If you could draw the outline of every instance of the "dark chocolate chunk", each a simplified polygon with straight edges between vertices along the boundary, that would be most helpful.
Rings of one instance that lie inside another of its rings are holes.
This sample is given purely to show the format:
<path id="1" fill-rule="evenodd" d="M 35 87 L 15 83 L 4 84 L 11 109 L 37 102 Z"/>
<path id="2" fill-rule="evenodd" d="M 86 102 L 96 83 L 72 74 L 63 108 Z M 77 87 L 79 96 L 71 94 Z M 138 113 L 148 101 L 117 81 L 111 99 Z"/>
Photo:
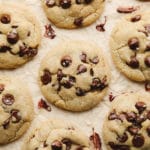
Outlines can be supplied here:
<path id="1" fill-rule="evenodd" d="M 130 39 L 129 38 L 128 45 L 130 48 L 130 49 L 135 50 L 137 50 L 139 47 L 139 39 L 135 37 L 134 37 Z"/>
<path id="2" fill-rule="evenodd" d="M 98 56 L 93 57 L 95 58 L 90 59 L 90 62 L 94 64 L 95 64 L 99 63 L 99 59 Z"/>
<path id="3" fill-rule="evenodd" d="M 62 150 L 63 147 L 61 142 L 57 140 L 55 140 L 51 145 L 52 150 Z"/>
<path id="4" fill-rule="evenodd" d="M 71 65 L 72 61 L 70 56 L 64 56 L 61 60 L 61 65 L 64 67 L 69 67 Z"/>
<path id="5" fill-rule="evenodd" d="M 62 140 L 62 143 L 66 145 L 66 150 L 71 150 L 72 143 L 73 142 L 69 139 L 66 138 Z"/>
<path id="6" fill-rule="evenodd" d="M 132 142 L 135 148 L 136 146 L 138 148 L 143 146 L 144 144 L 145 139 L 144 138 L 143 136 L 139 134 L 140 135 L 135 135 L 132 140 Z"/>
<path id="7" fill-rule="evenodd" d="M 85 63 L 87 62 L 86 58 L 87 60 L 87 53 L 86 55 L 83 51 L 82 54 L 80 56 L 80 60 L 84 63 Z"/>
<path id="8" fill-rule="evenodd" d="M 6 14 L 3 14 L 0 19 L 3 24 L 7 24 L 11 22 L 11 18 L 10 15 Z"/>
<path id="9" fill-rule="evenodd" d="M 46 0 L 46 5 L 47 7 L 51 7 L 55 6 L 56 2 L 55 4 L 55 0 Z"/>
<path id="10" fill-rule="evenodd" d="M 47 104 L 46 101 L 41 98 L 39 102 L 38 101 L 38 106 L 39 110 L 41 108 L 43 108 L 48 111 L 51 111 L 51 109 L 50 105 Z"/>
<path id="11" fill-rule="evenodd" d="M 139 68 L 139 61 L 135 58 L 137 57 L 131 57 L 131 58 L 130 62 L 127 62 L 127 65 L 134 69 L 135 69 Z"/>
<path id="12" fill-rule="evenodd" d="M 150 56 L 147 56 L 144 61 L 147 67 L 150 67 Z"/>
<path id="13" fill-rule="evenodd" d="M 14 96 L 11 94 L 6 94 L 2 96 L 2 102 L 6 105 L 12 105 L 15 101 Z"/>
<path id="14" fill-rule="evenodd" d="M 17 32 L 11 32 L 7 34 L 7 41 L 11 44 L 16 44 L 18 42 L 19 38 L 19 36 Z"/>
<path id="15" fill-rule="evenodd" d="M 86 66 L 82 64 L 80 64 L 79 66 L 78 64 L 77 70 L 77 74 L 80 74 L 86 72 L 87 70 Z"/>
<path id="16" fill-rule="evenodd" d="M 140 114 L 141 113 L 146 109 L 146 104 L 143 102 L 140 101 L 136 103 L 135 106 L 138 110 Z"/>
<path id="17" fill-rule="evenodd" d="M 127 130 L 128 130 L 128 132 L 132 135 L 136 135 L 138 133 L 139 129 L 138 127 L 133 126 L 129 126 Z"/>
<path id="18" fill-rule="evenodd" d="M 118 135 L 117 140 L 122 143 L 126 142 L 128 139 L 128 135 L 125 133 L 121 136 Z"/>
<path id="19" fill-rule="evenodd" d="M 82 89 L 79 87 L 77 87 L 76 90 L 76 95 L 79 96 L 84 96 L 86 92 Z"/>
<path id="20" fill-rule="evenodd" d="M 77 26 L 82 26 L 83 21 L 83 17 L 78 17 L 80 18 L 77 18 L 74 20 L 74 24 Z"/>
<path id="21" fill-rule="evenodd" d="M 49 70 L 47 69 L 46 68 L 43 72 L 43 75 L 41 77 L 41 82 L 45 85 L 49 84 L 51 81 L 51 74 Z"/>
<path id="22" fill-rule="evenodd" d="M 141 20 L 141 15 L 137 15 L 131 18 L 131 22 L 136 22 L 140 20 Z"/>
<path id="23" fill-rule="evenodd" d="M 60 5 L 63 9 L 67 9 L 71 7 L 71 0 L 60 0 Z"/>

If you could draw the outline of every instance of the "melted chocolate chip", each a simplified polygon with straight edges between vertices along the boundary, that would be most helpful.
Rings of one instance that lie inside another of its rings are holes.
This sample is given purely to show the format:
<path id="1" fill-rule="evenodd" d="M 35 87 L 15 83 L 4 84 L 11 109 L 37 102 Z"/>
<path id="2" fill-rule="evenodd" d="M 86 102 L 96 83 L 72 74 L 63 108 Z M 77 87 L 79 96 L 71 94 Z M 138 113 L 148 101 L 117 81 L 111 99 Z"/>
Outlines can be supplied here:
<path id="1" fill-rule="evenodd" d="M 47 104 L 45 100 L 41 99 L 38 103 L 38 108 L 40 108 L 38 109 L 43 108 L 48 111 L 51 111 L 51 107 Z"/>
<path id="2" fill-rule="evenodd" d="M 149 127 L 148 126 L 146 130 L 148 135 L 150 138 L 150 126 Z"/>
<path id="3" fill-rule="evenodd" d="M 135 123 L 134 124 L 138 126 L 141 126 L 141 123 L 145 121 L 147 119 L 145 114 L 142 114 L 138 116 Z"/>
<path id="4" fill-rule="evenodd" d="M 150 56 L 147 56 L 144 61 L 147 67 L 150 67 Z"/>
<path id="5" fill-rule="evenodd" d="M 5 85 L 4 84 L 0 84 L 0 94 L 4 91 L 5 87 Z"/>
<path id="6" fill-rule="evenodd" d="M 130 147 L 127 145 L 122 145 L 116 144 L 113 142 L 108 142 L 108 145 L 114 150 L 130 150 Z"/>
<path id="7" fill-rule="evenodd" d="M 132 7 L 134 6 L 130 7 L 123 7 L 121 6 L 117 8 L 117 12 L 122 13 L 131 13 L 137 10 L 137 7 Z"/>
<path id="8" fill-rule="evenodd" d="M 64 67 L 69 67 L 71 65 L 72 61 L 70 56 L 64 56 L 61 60 L 61 65 Z"/>
<path id="9" fill-rule="evenodd" d="M 51 25 L 50 24 L 46 24 L 48 25 L 45 25 L 45 32 L 44 36 L 47 38 L 54 39 L 56 36 L 55 32 Z M 52 1 L 54 0 L 50 0 Z"/>
<path id="10" fill-rule="evenodd" d="M 61 80 L 61 85 L 65 88 L 69 89 L 73 86 L 71 82 L 67 80 L 63 80 L 62 82 Z"/>
<path id="11" fill-rule="evenodd" d="M 51 7 L 55 6 L 56 2 L 55 4 L 55 0 L 46 0 L 46 3 L 47 7 Z"/>
<path id="12" fill-rule="evenodd" d="M 84 96 L 85 95 L 85 91 L 79 87 L 77 87 L 76 90 L 76 95 L 79 96 Z"/>
<path id="13" fill-rule="evenodd" d="M 77 26 L 82 26 L 83 18 L 84 17 L 79 17 L 81 18 L 77 18 L 74 20 L 74 24 Z"/>
<path id="14" fill-rule="evenodd" d="M 14 32 L 9 32 L 11 33 L 8 33 L 7 37 L 7 41 L 11 44 L 16 44 L 18 42 L 19 38 L 19 37 L 18 33 Z"/>
<path id="15" fill-rule="evenodd" d="M 83 51 L 82 54 L 80 56 L 80 60 L 84 63 L 88 62 L 87 61 L 86 58 L 87 60 L 87 56 Z"/>
<path id="16" fill-rule="evenodd" d="M 61 81 L 63 77 L 67 77 L 66 76 L 62 71 L 61 69 L 58 69 L 57 76 L 57 80 L 60 81 Z"/>
<path id="17" fill-rule="evenodd" d="M 62 143 L 66 145 L 66 150 L 70 150 L 72 145 L 72 141 L 69 139 L 64 139 L 63 138 Z"/>
<path id="18" fill-rule="evenodd" d="M 90 59 L 90 62 L 94 64 L 95 64 L 99 63 L 99 59 L 98 56 L 93 57 L 95 58 Z"/>
<path id="19" fill-rule="evenodd" d="M 131 58 L 130 62 L 127 62 L 127 66 L 128 64 L 131 68 L 135 69 L 139 68 L 139 61 L 135 58 L 137 57 L 131 57 Z"/>
<path id="20" fill-rule="evenodd" d="M 94 72 L 92 68 L 90 70 L 90 75 L 93 76 L 94 76 Z"/>
<path id="21" fill-rule="evenodd" d="M 113 120 L 118 119 L 118 117 L 116 113 L 115 112 L 111 112 L 108 117 L 108 120 Z"/>
<path id="22" fill-rule="evenodd" d="M 11 20 L 10 15 L 6 14 L 3 14 L 0 19 L 3 24 L 7 24 L 11 22 Z"/>
<path id="23" fill-rule="evenodd" d="M 126 117 L 127 121 L 134 123 L 132 122 L 136 122 L 137 116 L 138 115 L 134 112 L 129 112 L 131 113 L 126 113 Z"/>
<path id="24" fill-rule="evenodd" d="M 13 104 L 15 100 L 13 95 L 9 94 L 6 94 L 2 96 L 2 102 L 6 105 L 12 105 Z"/>
<path id="25" fill-rule="evenodd" d="M 71 7 L 71 0 L 60 0 L 60 4 L 63 9 L 69 9 L 67 8 Z"/>
<path id="26" fill-rule="evenodd" d="M 138 127 L 133 126 L 129 126 L 127 130 L 128 130 L 128 132 L 132 135 L 136 135 L 138 133 L 139 129 Z"/>
<path id="27" fill-rule="evenodd" d="M 144 144 L 145 139 L 144 138 L 142 135 L 135 135 L 132 140 L 132 142 L 135 148 L 136 146 L 138 148 L 143 146 Z"/>
<path id="28" fill-rule="evenodd" d="M 136 103 L 135 107 L 138 109 L 139 113 L 142 113 L 146 108 L 146 104 L 144 102 L 140 102 L 140 101 Z"/>
<path id="29" fill-rule="evenodd" d="M 77 82 L 76 81 L 76 78 L 73 76 L 69 76 L 69 81 L 73 83 Z"/>
<path id="30" fill-rule="evenodd" d="M 117 139 L 119 142 L 123 143 L 127 141 L 128 140 L 128 136 L 125 132 L 122 136 L 118 136 Z"/>
<path id="31" fill-rule="evenodd" d="M 134 37 L 130 39 L 129 38 L 128 45 L 130 48 L 130 49 L 135 50 L 137 50 L 139 47 L 139 42 L 138 38 Z"/>
<path id="32" fill-rule="evenodd" d="M 51 81 L 51 74 L 49 70 L 45 69 L 42 76 L 41 77 L 41 82 L 45 85 L 49 84 Z"/>
<path id="33" fill-rule="evenodd" d="M 20 116 L 19 112 L 20 114 L 19 110 L 14 109 L 12 110 L 11 111 L 11 117 L 12 123 L 16 123 L 20 122 L 21 118 L 21 114 Z"/>
<path id="34" fill-rule="evenodd" d="M 62 146 L 63 147 L 61 142 L 57 140 L 55 140 L 51 145 L 52 150 L 62 150 Z"/>
<path id="35" fill-rule="evenodd" d="M 8 46 L 1 46 L 0 49 L 0 53 L 4 53 L 11 50 L 12 49 Z"/>
<path id="36" fill-rule="evenodd" d="M 80 74 L 86 72 L 87 70 L 86 66 L 85 66 L 81 64 L 82 65 L 78 65 L 77 70 L 77 74 Z"/>
<path id="37" fill-rule="evenodd" d="M 137 15 L 131 18 L 131 22 L 136 22 L 140 20 L 141 20 L 141 15 Z"/>

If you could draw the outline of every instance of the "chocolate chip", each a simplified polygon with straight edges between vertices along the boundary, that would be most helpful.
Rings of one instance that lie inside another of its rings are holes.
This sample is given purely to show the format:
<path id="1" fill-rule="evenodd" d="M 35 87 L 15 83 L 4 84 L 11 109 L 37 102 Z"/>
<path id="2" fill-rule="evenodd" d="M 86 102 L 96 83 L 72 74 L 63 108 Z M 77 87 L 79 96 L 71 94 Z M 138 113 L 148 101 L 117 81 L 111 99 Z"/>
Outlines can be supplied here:
<path id="1" fill-rule="evenodd" d="M 140 102 L 140 101 L 136 103 L 135 107 L 138 109 L 139 113 L 142 113 L 146 108 L 146 104 L 144 102 Z"/>
<path id="2" fill-rule="evenodd" d="M 60 0 L 60 4 L 63 9 L 69 9 L 67 8 L 71 7 L 71 0 Z"/>
<path id="3" fill-rule="evenodd" d="M 1 46 L 0 49 L 0 53 L 4 53 L 11 50 L 12 49 L 8 46 Z"/>
<path id="4" fill-rule="evenodd" d="M 62 140 L 62 143 L 66 145 L 66 150 L 70 150 L 72 145 L 72 141 L 68 139 L 67 140 L 66 138 Z"/>
<path id="5" fill-rule="evenodd" d="M 85 95 L 85 91 L 79 87 L 77 87 L 76 90 L 76 95 L 79 96 L 84 96 Z"/>
<path id="6" fill-rule="evenodd" d="M 71 82 L 67 80 L 62 80 L 61 83 L 61 85 L 65 88 L 69 89 L 73 86 Z"/>
<path id="7" fill-rule="evenodd" d="M 146 130 L 148 135 L 150 138 L 150 126 L 149 127 L 148 126 Z"/>
<path id="8" fill-rule="evenodd" d="M 150 121 L 150 111 L 148 111 L 147 113 L 147 117 Z"/>
<path id="9" fill-rule="evenodd" d="M 84 0 L 85 3 L 88 4 L 92 2 L 94 0 Z"/>
<path id="10" fill-rule="evenodd" d="M 43 72 L 43 75 L 41 76 L 41 80 L 44 85 L 46 85 L 50 83 L 51 81 L 51 74 L 49 70 L 47 69 L 46 68 Z"/>
<path id="11" fill-rule="evenodd" d="M 113 120 L 118 119 L 118 117 L 116 113 L 115 112 L 111 112 L 108 117 L 108 120 Z"/>
<path id="12" fill-rule="evenodd" d="M 141 123 L 145 121 L 147 119 L 145 114 L 141 114 L 141 115 L 137 117 L 136 122 L 133 124 L 140 126 L 141 126 Z"/>
<path id="13" fill-rule="evenodd" d="M 12 105 L 13 104 L 15 100 L 13 95 L 9 94 L 6 94 L 2 96 L 2 102 L 6 105 Z"/>
<path id="14" fill-rule="evenodd" d="M 50 105 L 47 104 L 46 101 L 41 98 L 39 102 L 38 103 L 38 107 L 39 109 L 43 108 L 48 111 L 51 111 L 51 109 Z"/>
<path id="15" fill-rule="evenodd" d="M 144 138 L 142 135 L 135 135 L 132 140 L 132 142 L 135 148 L 136 146 L 138 148 L 143 146 L 144 144 L 145 139 Z"/>
<path id="16" fill-rule="evenodd" d="M 72 61 L 70 56 L 64 56 L 61 60 L 61 65 L 64 67 L 69 67 L 71 65 Z"/>
<path id="17" fill-rule="evenodd" d="M 13 123 L 17 123 L 20 122 L 21 118 L 21 116 L 19 110 L 14 109 L 12 110 L 11 111 L 11 119 Z"/>
<path id="18" fill-rule="evenodd" d="M 11 22 L 11 20 L 10 15 L 6 14 L 4 14 L 0 17 L 2 18 L 0 19 L 3 24 L 7 24 Z"/>
<path id="19" fill-rule="evenodd" d="M 94 72 L 92 68 L 90 70 L 90 75 L 93 76 L 94 76 Z"/>
<path id="20" fill-rule="evenodd" d="M 105 31 L 105 27 L 107 20 L 106 16 L 105 15 L 105 19 L 104 23 L 99 23 L 101 24 L 96 25 L 96 29 L 101 32 L 104 32 Z"/>
<path id="21" fill-rule="evenodd" d="M 18 33 L 14 32 L 9 32 L 11 33 L 8 33 L 7 37 L 7 41 L 11 44 L 16 44 L 18 42 L 19 38 L 19 37 Z"/>
<path id="22" fill-rule="evenodd" d="M 82 64 L 80 64 L 79 66 L 78 64 L 77 70 L 77 74 L 80 74 L 86 72 L 87 70 L 86 66 Z"/>
<path id="23" fill-rule="evenodd" d="M 52 150 L 62 150 L 63 147 L 61 142 L 57 140 L 55 140 L 51 145 Z"/>
<path id="24" fill-rule="evenodd" d="M 95 58 L 90 59 L 90 62 L 94 64 L 95 64 L 99 63 L 99 59 L 98 56 L 93 57 Z"/>
<path id="25" fill-rule="evenodd" d="M 86 58 L 87 60 L 87 53 L 86 55 L 83 51 L 82 54 L 80 56 L 80 60 L 84 63 L 85 63 L 87 62 Z"/>
<path id="26" fill-rule="evenodd" d="M 150 56 L 147 56 L 144 61 L 147 67 L 150 67 Z"/>
<path id="27" fill-rule="evenodd" d="M 150 42 L 146 47 L 145 51 L 150 51 Z"/>
<path id="28" fill-rule="evenodd" d="M 55 32 L 51 25 L 52 24 L 49 24 L 45 25 L 45 32 L 44 36 L 47 38 L 54 39 L 56 36 Z"/>
<path id="29" fill-rule="evenodd" d="M 137 114 L 134 112 L 129 112 L 131 113 L 126 113 L 126 117 L 127 121 L 132 122 L 132 123 L 136 121 L 137 117 Z"/>
<path id="30" fill-rule="evenodd" d="M 123 143 L 127 141 L 128 140 L 128 136 L 125 132 L 122 136 L 118 136 L 117 139 L 119 142 Z"/>
<path id="31" fill-rule="evenodd" d="M 62 71 L 61 69 L 58 69 L 57 76 L 57 80 L 60 81 L 61 81 L 63 77 L 67 77 L 66 76 Z"/>
<path id="32" fill-rule="evenodd" d="M 0 84 L 0 94 L 4 91 L 5 87 L 5 85 L 4 84 Z"/>
<path id="33" fill-rule="evenodd" d="M 132 135 L 136 135 L 138 133 L 139 129 L 138 127 L 133 126 L 129 126 L 127 130 L 128 130 L 128 132 Z"/>
<path id="34" fill-rule="evenodd" d="M 46 0 L 46 3 L 47 7 L 51 7 L 55 6 L 56 2 L 55 4 L 55 0 Z"/>
<path id="35" fill-rule="evenodd" d="M 127 62 L 127 66 L 128 65 L 134 69 L 140 68 L 139 67 L 139 61 L 135 58 L 137 57 L 131 57 L 131 58 L 130 62 Z"/>
<path id="36" fill-rule="evenodd" d="M 117 12 L 122 13 L 131 13 L 137 10 L 137 8 L 132 6 L 133 7 L 123 7 L 121 6 L 117 8 Z"/>
<path id="37" fill-rule="evenodd" d="M 146 31 L 146 32 L 150 33 L 150 24 L 144 26 Z"/>
<path id="38" fill-rule="evenodd" d="M 82 26 L 83 21 L 83 17 L 78 17 L 80 18 L 77 18 L 74 20 L 74 24 L 77 26 Z"/>
<path id="39" fill-rule="evenodd" d="M 43 147 L 48 147 L 48 143 L 47 145 L 46 141 L 43 142 Z"/>
<path id="40" fill-rule="evenodd" d="M 127 145 L 120 145 L 116 144 L 113 142 L 108 142 L 108 145 L 114 150 L 130 150 L 130 147 Z"/>
<path id="41" fill-rule="evenodd" d="M 18 28 L 18 25 L 12 25 L 11 27 L 15 29 Z"/>
<path id="42" fill-rule="evenodd" d="M 130 38 L 128 42 L 128 46 L 131 48 L 129 49 L 136 50 L 139 48 L 139 39 L 135 37 L 131 38 Z"/>
<path id="43" fill-rule="evenodd" d="M 118 119 L 123 122 L 124 119 L 125 121 L 126 117 L 126 113 L 122 112 L 122 113 L 118 115 Z"/>
<path id="44" fill-rule="evenodd" d="M 116 95 L 115 97 L 112 92 L 109 94 L 109 101 L 111 102 L 115 99 Z"/>
<path id="45" fill-rule="evenodd" d="M 136 22 L 140 20 L 141 20 L 141 15 L 137 15 L 131 18 L 131 20 L 132 22 Z"/>
<path id="46" fill-rule="evenodd" d="M 69 81 L 73 83 L 77 82 L 76 81 L 76 78 L 73 76 L 69 76 Z"/>

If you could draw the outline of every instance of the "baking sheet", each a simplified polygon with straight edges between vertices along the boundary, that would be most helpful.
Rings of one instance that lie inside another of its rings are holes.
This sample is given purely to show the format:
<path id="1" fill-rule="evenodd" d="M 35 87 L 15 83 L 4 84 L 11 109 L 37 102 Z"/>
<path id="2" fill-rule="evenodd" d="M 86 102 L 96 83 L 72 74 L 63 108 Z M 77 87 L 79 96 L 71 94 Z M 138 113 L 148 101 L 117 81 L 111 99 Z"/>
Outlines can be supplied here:
<path id="1" fill-rule="evenodd" d="M 111 92 L 115 95 L 119 95 L 120 93 L 125 92 L 144 90 L 144 84 L 140 84 L 133 82 L 129 80 L 121 74 L 119 72 L 115 67 L 112 61 L 109 46 L 109 39 L 112 28 L 119 19 L 126 14 L 121 14 L 116 12 L 117 6 L 140 6 L 140 10 L 145 10 L 150 8 L 150 2 L 141 2 L 134 0 L 106 0 L 106 4 L 104 12 L 99 20 L 90 26 L 85 28 L 73 30 L 69 30 L 59 29 L 52 25 L 56 33 L 55 39 L 48 39 L 43 36 L 41 45 L 39 49 L 38 55 L 31 61 L 18 69 L 10 71 L 0 71 L 0 74 L 16 76 L 19 76 L 24 82 L 28 84 L 30 90 L 33 98 L 35 109 L 35 119 L 32 124 L 28 132 L 36 125 L 40 122 L 48 119 L 49 118 L 58 118 L 62 119 L 69 120 L 75 123 L 89 136 L 91 135 L 93 126 L 95 129 L 95 131 L 99 133 L 102 138 L 102 126 L 104 118 L 108 111 L 111 104 L 109 101 L 109 95 Z M 111 68 L 112 77 L 110 85 L 107 96 L 104 99 L 98 106 L 91 110 L 86 112 L 80 113 L 73 113 L 65 111 L 59 109 L 52 105 L 52 111 L 50 112 L 42 109 L 38 110 L 38 101 L 43 97 L 38 86 L 37 82 L 38 72 L 41 60 L 46 54 L 49 51 L 54 47 L 61 42 L 68 40 L 66 39 L 73 40 L 80 40 L 89 41 L 94 43 L 103 49 Z M 44 35 L 45 30 L 44 25 L 50 22 L 47 19 L 41 6 L 40 0 L 7 0 L 8 1 L 20 3 L 26 3 L 31 10 L 35 13 L 41 25 L 42 31 L 42 35 Z M 22 138 L 12 143 L 5 146 L 0 146 L 0 150 L 21 150 L 21 146 L 24 139 L 27 134 L 25 134 Z M 104 16 L 107 16 L 107 22 L 105 26 L 106 32 L 100 32 L 95 29 L 96 25 L 104 21 Z M 104 143 L 102 140 L 103 148 L 101 149 L 106 150 Z M 0 0 L 1 2 L 6 0 Z"/>

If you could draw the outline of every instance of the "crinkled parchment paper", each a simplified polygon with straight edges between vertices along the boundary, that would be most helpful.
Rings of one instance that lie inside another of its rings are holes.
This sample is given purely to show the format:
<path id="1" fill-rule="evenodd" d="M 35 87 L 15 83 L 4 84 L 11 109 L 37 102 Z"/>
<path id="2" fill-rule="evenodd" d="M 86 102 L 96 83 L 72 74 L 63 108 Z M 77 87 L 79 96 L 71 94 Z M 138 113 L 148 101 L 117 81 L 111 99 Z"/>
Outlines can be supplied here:
<path id="1" fill-rule="evenodd" d="M 35 119 L 32 124 L 28 132 L 36 125 L 40 122 L 48 119 L 49 118 L 58 118 L 62 119 L 69 120 L 75 123 L 89 136 L 92 132 L 92 128 L 94 127 L 96 132 L 98 132 L 102 138 L 102 126 L 104 118 L 108 111 L 111 104 L 109 101 L 109 94 L 112 92 L 114 96 L 123 92 L 144 90 L 144 84 L 138 84 L 133 82 L 129 80 L 121 74 L 119 72 L 115 67 L 112 61 L 109 46 L 108 44 L 111 31 L 116 22 L 123 16 L 127 14 L 120 14 L 115 11 L 118 6 L 140 6 L 140 10 L 150 9 L 150 2 L 141 2 L 134 0 L 106 0 L 106 4 L 104 12 L 99 20 L 98 20 L 92 25 L 88 27 L 80 29 L 72 30 L 67 30 L 59 29 L 54 26 L 53 27 L 56 32 L 56 38 L 52 40 L 47 38 L 43 36 L 41 46 L 38 55 L 31 61 L 18 69 L 9 71 L 0 71 L 0 74 L 18 76 L 26 83 L 27 83 L 30 89 L 33 98 L 35 109 Z M 39 110 L 37 106 L 39 100 L 43 97 L 38 86 L 37 82 L 38 72 L 41 60 L 46 54 L 49 51 L 54 47 L 61 42 L 68 40 L 84 40 L 87 42 L 92 42 L 102 48 L 110 65 L 112 76 L 111 84 L 110 85 L 107 96 L 104 99 L 98 106 L 91 110 L 86 112 L 80 113 L 73 113 L 62 110 L 52 106 L 52 111 L 48 112 L 42 109 Z M 44 25 L 50 22 L 47 19 L 41 6 L 40 0 L 6 0 L 8 1 L 22 3 L 26 3 L 29 8 L 34 12 L 41 25 L 42 31 L 42 36 L 45 32 Z M 0 146 L 0 150 L 21 150 L 21 146 L 24 139 L 27 134 L 25 134 L 22 138 L 12 143 L 5 146 Z M 104 21 L 104 16 L 107 16 L 106 31 L 104 32 L 100 32 L 95 29 L 96 25 Z M 103 150 L 107 150 L 106 149 L 103 142 Z M 5 0 L 0 0 L 0 1 L 7 1 Z"/>

